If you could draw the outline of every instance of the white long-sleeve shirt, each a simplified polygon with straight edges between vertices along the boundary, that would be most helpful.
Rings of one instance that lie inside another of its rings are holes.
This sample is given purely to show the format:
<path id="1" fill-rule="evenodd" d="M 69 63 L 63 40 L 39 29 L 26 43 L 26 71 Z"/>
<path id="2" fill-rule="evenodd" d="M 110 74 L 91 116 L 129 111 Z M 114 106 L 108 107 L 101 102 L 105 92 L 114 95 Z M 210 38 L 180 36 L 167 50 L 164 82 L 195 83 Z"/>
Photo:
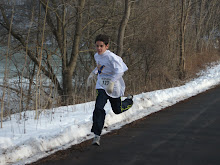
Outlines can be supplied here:
<path id="1" fill-rule="evenodd" d="M 96 75 L 98 72 L 98 79 L 96 85 L 96 89 L 106 89 L 110 81 L 114 82 L 114 88 L 112 93 L 109 93 L 105 90 L 108 95 L 114 98 L 120 97 L 124 95 L 125 88 L 125 84 L 123 79 L 122 77 L 125 71 L 129 70 L 128 69 L 126 65 L 123 61 L 121 57 L 118 56 L 112 52 L 108 50 L 106 50 L 103 54 L 99 55 L 97 52 L 94 56 L 97 66 L 93 71 Z"/>

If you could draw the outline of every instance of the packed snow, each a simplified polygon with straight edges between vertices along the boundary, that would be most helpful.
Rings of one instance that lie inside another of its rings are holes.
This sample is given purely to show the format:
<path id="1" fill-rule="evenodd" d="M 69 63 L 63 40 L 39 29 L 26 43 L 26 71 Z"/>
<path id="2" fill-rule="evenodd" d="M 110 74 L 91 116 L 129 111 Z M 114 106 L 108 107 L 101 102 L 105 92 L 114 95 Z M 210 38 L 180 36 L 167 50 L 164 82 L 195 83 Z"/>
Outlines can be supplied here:
<path id="1" fill-rule="evenodd" d="M 92 124 L 92 114 L 94 109 L 95 101 L 85 103 L 76 105 L 59 107 L 51 109 L 43 110 L 41 112 L 38 120 L 35 120 L 35 111 L 26 111 L 21 114 L 21 120 L 19 114 L 15 114 L 11 116 L 11 119 L 6 119 L 3 123 L 3 128 L 0 129 L 0 164 L 5 165 L 14 164 L 19 165 L 33 162 L 43 157 L 45 157 L 59 150 L 65 149 L 71 146 L 92 138 L 94 136 L 90 131 Z M 139 94 L 134 96 L 134 104 L 131 109 L 121 114 L 117 115 L 113 113 L 109 102 L 105 105 L 106 115 L 105 126 L 103 130 L 103 135 L 115 129 L 120 129 L 122 126 L 144 117 L 176 103 L 205 91 L 215 86 L 220 84 L 220 61 L 205 70 L 199 73 L 198 78 L 194 79 L 182 86 Z"/>

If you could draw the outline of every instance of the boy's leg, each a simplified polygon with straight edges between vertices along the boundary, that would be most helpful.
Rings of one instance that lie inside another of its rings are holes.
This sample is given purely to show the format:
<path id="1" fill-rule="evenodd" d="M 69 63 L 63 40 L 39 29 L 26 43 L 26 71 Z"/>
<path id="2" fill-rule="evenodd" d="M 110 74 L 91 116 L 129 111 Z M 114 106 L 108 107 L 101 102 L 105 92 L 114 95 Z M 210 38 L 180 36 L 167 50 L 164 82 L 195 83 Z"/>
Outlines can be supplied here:
<path id="1" fill-rule="evenodd" d="M 124 101 L 121 101 L 121 97 L 117 98 L 109 98 L 109 100 L 111 104 L 112 109 L 115 114 L 119 114 L 126 111 L 131 108 L 131 107 L 133 104 L 133 100 L 131 99 L 126 98 Z"/>
<path id="2" fill-rule="evenodd" d="M 107 102 L 108 97 L 109 97 L 103 89 L 98 89 L 97 91 L 97 95 L 96 99 L 95 108 L 93 114 L 93 125 L 91 131 L 92 133 L 93 131 L 95 135 L 99 135 L 100 137 L 101 133 L 102 129 L 103 129 L 105 117 L 106 113 L 105 112 L 104 107 Z"/>

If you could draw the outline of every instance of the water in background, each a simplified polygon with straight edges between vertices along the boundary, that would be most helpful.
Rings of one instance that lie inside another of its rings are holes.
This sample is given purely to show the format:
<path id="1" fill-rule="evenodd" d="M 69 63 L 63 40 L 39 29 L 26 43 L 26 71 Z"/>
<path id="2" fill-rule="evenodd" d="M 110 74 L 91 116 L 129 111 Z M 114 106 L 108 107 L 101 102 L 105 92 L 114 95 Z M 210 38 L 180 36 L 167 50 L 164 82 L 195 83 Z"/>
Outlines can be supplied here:
<path id="1" fill-rule="evenodd" d="M 7 71 L 7 77 L 9 80 L 14 78 L 17 77 L 18 70 L 16 69 L 21 68 L 24 66 L 24 55 L 20 53 L 19 52 L 12 55 L 11 55 L 9 50 L 7 64 L 6 66 L 6 61 L 7 47 L 0 47 L 0 83 L 2 83 L 4 78 L 5 71 Z"/>
<path id="2" fill-rule="evenodd" d="M 32 61 L 31 63 L 29 58 L 27 58 L 28 60 L 25 64 L 25 55 L 23 51 L 21 52 L 17 52 L 12 55 L 13 54 L 9 52 L 9 54 L 7 62 L 7 67 L 6 65 L 6 61 L 7 47 L 0 47 L 0 84 L 2 84 L 4 77 L 5 67 L 7 71 L 7 80 L 12 81 L 10 80 L 15 80 L 19 78 L 18 75 L 19 71 L 21 72 L 25 65 L 24 73 L 22 74 L 30 75 L 29 71 L 32 71 L 33 67 L 33 63 Z M 57 75 L 59 80 L 61 77 L 61 62 L 60 58 L 56 55 L 52 56 L 51 57 L 51 64 L 54 70 L 52 71 Z M 37 66 L 36 69 L 38 69 Z"/>
<path id="3" fill-rule="evenodd" d="M 19 78 L 19 75 L 25 66 L 25 69 L 23 73 L 24 77 L 22 79 L 22 89 L 27 91 L 29 86 L 29 81 L 28 77 L 30 76 L 33 69 L 33 62 L 30 62 L 30 58 L 28 63 L 25 64 L 25 56 L 24 52 L 17 52 L 9 57 L 8 61 L 7 62 L 7 68 L 6 66 L 6 62 L 7 46 L 6 48 L 0 47 L 0 98 L 2 98 L 3 88 L 2 88 L 4 77 L 5 67 L 7 71 L 7 82 L 6 84 L 11 88 L 13 88 L 12 90 L 7 90 L 8 92 L 4 99 L 5 101 L 6 110 L 12 110 L 15 112 L 19 108 L 20 94 L 19 90 L 21 85 L 20 80 L 21 82 L 21 74 Z M 58 75 L 57 76 L 57 79 L 61 82 L 62 78 L 62 74 L 61 73 L 62 69 L 61 64 L 61 60 L 59 56 L 58 57 L 59 52 L 56 52 L 56 54 L 50 56 L 50 64 L 52 65 L 54 74 Z M 83 80 L 86 71 L 85 70 L 83 65 L 79 65 L 78 71 L 80 71 L 73 76 L 75 76 L 72 80 L 73 85 L 78 89 L 80 89 L 84 84 L 84 78 Z M 54 90 L 52 95 L 56 95 L 56 97 L 51 96 L 54 98 L 58 97 L 57 96 L 55 92 L 57 90 L 53 88 L 53 84 L 50 79 L 43 75 L 41 75 L 41 84 L 46 92 L 50 94 L 51 86 Z M 33 85 L 33 91 L 33 93 L 35 89 Z M 17 92 L 14 90 L 13 89 L 15 89 L 19 91 Z M 36 74 L 38 67 L 36 67 Z M 36 79 L 34 79 L 34 82 L 36 82 Z M 87 55 L 89 59 L 89 57 L 91 56 Z M 0 105 L 1 107 L 1 103 L 0 101 Z M 9 103 L 8 105 L 7 107 L 7 103 Z M 25 107 L 25 103 L 23 103 L 24 105 Z M 44 99 L 43 96 L 42 99 Z"/>

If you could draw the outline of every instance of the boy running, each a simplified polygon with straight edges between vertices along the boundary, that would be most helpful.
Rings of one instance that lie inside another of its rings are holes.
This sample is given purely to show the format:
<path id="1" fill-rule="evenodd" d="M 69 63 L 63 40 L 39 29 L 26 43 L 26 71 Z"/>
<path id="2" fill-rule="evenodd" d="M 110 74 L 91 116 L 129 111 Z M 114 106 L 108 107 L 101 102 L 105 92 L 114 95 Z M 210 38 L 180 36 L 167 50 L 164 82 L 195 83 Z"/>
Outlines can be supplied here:
<path id="1" fill-rule="evenodd" d="M 108 99 L 110 101 L 112 109 L 115 114 L 119 114 L 128 110 L 132 106 L 133 102 L 133 96 L 129 95 L 124 101 L 121 101 L 121 96 L 123 96 L 125 89 L 125 85 L 124 81 L 122 77 L 125 71 L 129 70 L 126 65 L 123 61 L 121 57 L 118 56 L 112 52 L 108 50 L 109 46 L 109 37 L 101 34 L 96 37 L 95 41 L 97 53 L 94 56 L 97 66 L 90 74 L 87 81 L 87 86 L 91 86 L 93 80 L 96 74 L 98 74 L 96 85 L 97 95 L 94 112 L 93 113 L 93 125 L 91 130 L 95 135 L 92 144 L 96 145 L 100 145 L 100 137 L 104 124 L 106 112 L 105 113 L 104 107 Z"/>

